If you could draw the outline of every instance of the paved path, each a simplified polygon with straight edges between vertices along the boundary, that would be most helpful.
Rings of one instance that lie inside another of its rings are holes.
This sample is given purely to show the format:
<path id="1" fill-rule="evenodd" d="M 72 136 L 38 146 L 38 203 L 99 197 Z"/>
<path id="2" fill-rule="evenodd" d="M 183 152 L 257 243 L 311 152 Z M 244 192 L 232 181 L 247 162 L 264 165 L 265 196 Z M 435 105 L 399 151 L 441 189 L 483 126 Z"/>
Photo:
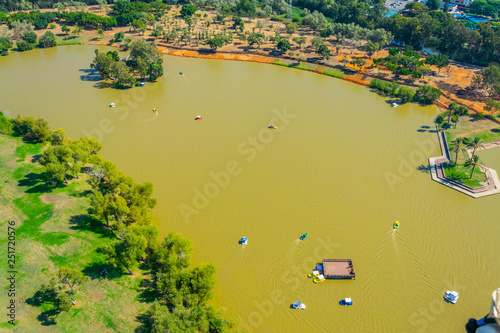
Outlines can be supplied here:
<path id="1" fill-rule="evenodd" d="M 477 198 L 500 193 L 500 181 L 497 172 L 493 169 L 482 166 L 480 166 L 481 170 L 486 173 L 487 177 L 486 182 L 483 182 L 483 187 L 477 188 L 472 188 L 461 183 L 445 177 L 442 165 L 444 163 L 450 163 L 449 153 L 447 145 L 445 133 L 441 131 L 438 131 L 438 137 L 441 149 L 443 155 L 441 156 L 429 158 L 429 162 L 431 177 L 433 180 L 443 185 L 447 186 L 472 197 Z M 484 149 L 483 150 L 496 148 L 500 147 L 500 141 L 496 141 L 484 145 Z"/>

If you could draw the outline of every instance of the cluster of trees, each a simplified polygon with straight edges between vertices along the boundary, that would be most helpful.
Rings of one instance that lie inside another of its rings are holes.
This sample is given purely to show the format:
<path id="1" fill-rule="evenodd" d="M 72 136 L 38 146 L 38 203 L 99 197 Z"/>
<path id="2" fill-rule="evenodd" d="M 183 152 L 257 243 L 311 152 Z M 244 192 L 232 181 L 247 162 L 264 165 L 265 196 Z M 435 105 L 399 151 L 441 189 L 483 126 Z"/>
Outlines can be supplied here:
<path id="1" fill-rule="evenodd" d="M 135 27 L 139 28 L 146 25 L 151 22 L 159 20 L 165 13 L 166 10 L 171 8 L 160 1 L 154 1 L 149 3 L 138 1 L 132 2 L 119 0 L 114 2 L 113 9 L 113 13 L 119 26 L 133 25 Z"/>
<path id="2" fill-rule="evenodd" d="M 411 50 L 408 48 L 404 51 L 398 48 L 390 48 L 388 57 L 382 58 L 377 58 L 373 60 L 375 66 L 384 65 L 390 70 L 400 75 L 410 75 L 414 78 L 418 78 L 423 77 L 431 72 L 431 69 L 424 64 L 435 65 L 438 69 L 438 73 L 440 72 L 441 68 L 446 67 L 450 64 L 450 61 L 446 55 L 430 55 L 423 59 L 419 53 Z"/>
<path id="3" fill-rule="evenodd" d="M 453 16 L 447 13 L 436 10 L 439 5 L 438 1 L 430 1 L 429 5 L 433 10 L 419 3 L 410 5 L 420 10 L 413 10 L 414 17 L 405 17 L 398 14 L 391 18 L 385 17 L 386 11 L 383 2 L 370 3 L 361 1 L 342 0 L 331 3 L 318 0 L 298 0 L 294 5 L 306 9 L 301 19 L 302 23 L 307 25 L 314 29 L 326 29 L 329 20 L 337 23 L 354 24 L 370 30 L 383 29 L 391 33 L 396 43 L 403 46 L 412 46 L 416 51 L 426 47 L 457 60 L 482 65 L 500 61 L 500 30 L 491 22 L 478 23 L 475 30 L 469 30 L 462 22 L 455 20 Z"/>
<path id="4" fill-rule="evenodd" d="M 93 138 L 83 138 L 73 141 L 65 137 L 65 133 L 62 129 L 51 133 L 47 123 L 43 119 L 35 120 L 31 117 L 21 117 L 11 120 L 0 114 L 0 130 L 5 133 L 23 136 L 35 142 L 52 141 L 52 146 L 45 149 L 39 161 L 44 167 L 51 180 L 59 181 L 66 180 L 68 175 L 77 177 L 84 167 L 89 175 L 88 180 L 92 188 L 90 214 L 104 222 L 107 228 L 112 228 L 118 231 L 117 238 L 101 250 L 108 262 L 120 271 L 125 270 L 131 275 L 141 262 L 152 273 L 153 283 L 151 291 L 155 296 L 155 302 L 144 315 L 144 332 L 227 332 L 233 325 L 232 321 L 221 317 L 215 308 L 207 303 L 213 296 L 216 266 L 212 264 L 202 264 L 191 268 L 191 259 L 193 248 L 191 241 L 178 234 L 171 233 L 160 243 L 158 229 L 151 225 L 151 210 L 156 204 L 156 200 L 151 198 L 154 186 L 148 182 L 137 184 L 133 179 L 117 169 L 115 165 L 103 159 L 98 153 L 102 146 Z M 61 312 L 70 310 L 78 289 L 90 279 L 78 270 L 62 267 L 48 283 L 44 283 L 31 299 L 34 304 L 51 307 L 50 315 L 57 315 Z"/>
<path id="5" fill-rule="evenodd" d="M 41 165 L 45 166 L 47 173 L 51 179 L 55 181 L 68 183 L 68 175 L 78 179 L 83 168 L 88 164 L 100 163 L 96 153 L 102 148 L 97 140 L 93 138 L 82 138 L 74 141 L 64 140 L 65 134 L 60 131 L 55 133 L 53 143 L 56 146 L 48 148 L 44 151 L 39 161 Z"/>
<path id="6" fill-rule="evenodd" d="M 56 13 L 50 12 L 30 11 L 32 12 L 21 12 L 13 13 L 5 17 L 5 21 L 11 30 L 13 22 L 20 21 L 25 21 L 33 25 L 36 30 L 46 29 L 49 23 L 54 22 L 56 18 Z"/>
<path id="7" fill-rule="evenodd" d="M 37 45 L 41 48 L 47 48 L 56 46 L 57 44 L 55 35 L 50 31 L 46 31 L 44 35 L 39 39 L 37 44 L 37 36 L 35 32 L 31 31 L 28 31 L 21 35 L 21 39 L 17 41 L 16 46 L 18 51 L 23 52 L 35 48 Z M 9 49 L 13 47 L 12 41 L 8 38 L 4 37 L 0 37 L 0 54 L 6 55 Z"/>
<path id="8" fill-rule="evenodd" d="M 55 275 L 55 277 L 50 279 L 47 283 L 42 284 L 31 300 L 32 304 L 40 306 L 44 304 L 45 305 L 52 306 L 52 312 L 55 316 L 64 311 L 70 310 L 72 306 L 72 301 L 74 301 L 79 288 L 89 281 L 89 277 L 84 275 L 79 271 L 71 268 L 61 267 Z"/>
<path id="9" fill-rule="evenodd" d="M 12 48 L 13 47 L 13 43 L 12 42 L 9 38 L 5 37 L 0 37 L 0 55 L 3 56 L 4 56 L 8 54 L 8 50 Z"/>
<path id="10" fill-rule="evenodd" d="M 500 96 L 500 68 L 497 64 L 493 64 L 488 67 L 482 70 L 481 73 L 474 76 L 471 84 L 471 88 L 476 91 L 481 92 L 488 94 L 490 98 L 494 98 Z"/>
<path id="11" fill-rule="evenodd" d="M 404 102 L 409 102 L 413 101 L 418 102 L 424 104 L 432 104 L 441 96 L 442 92 L 439 88 L 437 88 L 426 85 L 419 86 L 416 91 L 408 87 L 401 86 L 395 81 L 391 82 L 387 82 L 382 80 L 376 79 L 372 79 L 370 87 L 374 88 L 388 95 L 400 98 Z"/>
<path id="12" fill-rule="evenodd" d="M 476 167 L 482 163 L 478 155 L 475 155 L 475 151 L 479 148 L 483 148 L 482 142 L 480 138 L 476 136 L 472 138 L 462 137 L 458 137 L 451 142 L 451 150 L 455 155 L 455 161 L 453 165 L 454 169 L 457 167 L 458 157 L 460 152 L 464 152 L 468 149 L 472 149 L 472 153 L 470 159 L 468 159 L 463 163 L 464 167 L 472 167 L 469 178 L 472 179 Z"/>
<path id="13" fill-rule="evenodd" d="M 78 12 L 58 12 L 54 15 L 60 20 L 64 20 L 67 25 L 74 25 L 82 27 L 95 28 L 100 28 L 107 29 L 118 26 L 117 18 L 113 17 L 107 17 L 82 11 Z"/>
<path id="14" fill-rule="evenodd" d="M 469 114 L 469 110 L 466 106 L 462 105 L 458 106 L 456 102 L 453 102 L 449 104 L 446 112 L 440 113 L 436 118 L 435 123 L 439 125 L 443 128 L 451 128 L 451 123 L 454 123 L 456 128 L 461 116 L 467 115 Z"/>
<path id="15" fill-rule="evenodd" d="M 498 1 L 494 0 L 475 0 L 470 4 L 469 8 L 470 12 L 474 13 L 475 14 L 491 16 L 494 20 L 499 18 L 500 7 L 500 3 Z"/>
<path id="16" fill-rule="evenodd" d="M 143 79 L 154 81 L 159 77 L 163 75 L 163 61 L 161 55 L 155 45 L 142 40 L 136 40 L 130 44 L 130 57 L 126 63 L 120 60 L 116 51 L 110 51 L 106 53 L 102 53 L 95 49 L 96 56 L 90 66 L 98 70 L 102 80 L 110 79 L 115 81 L 113 85 L 117 88 L 123 88 L 132 87 L 136 82 L 136 75 Z"/>
<path id="17" fill-rule="evenodd" d="M 409 102 L 413 101 L 415 95 L 415 91 L 413 89 L 399 85 L 396 81 L 391 82 L 387 82 L 382 80 L 376 79 L 372 79 L 370 87 L 374 88 L 384 93 L 384 94 L 400 98 L 404 102 Z"/>
<path id="18" fill-rule="evenodd" d="M 13 135 L 19 137 L 23 138 L 24 141 L 32 143 L 42 143 L 51 140 L 52 134 L 48 122 L 42 118 L 36 119 L 30 116 L 24 117 L 19 116 L 14 119 L 10 119 L 3 116 L 2 114 L 4 133 Z"/>

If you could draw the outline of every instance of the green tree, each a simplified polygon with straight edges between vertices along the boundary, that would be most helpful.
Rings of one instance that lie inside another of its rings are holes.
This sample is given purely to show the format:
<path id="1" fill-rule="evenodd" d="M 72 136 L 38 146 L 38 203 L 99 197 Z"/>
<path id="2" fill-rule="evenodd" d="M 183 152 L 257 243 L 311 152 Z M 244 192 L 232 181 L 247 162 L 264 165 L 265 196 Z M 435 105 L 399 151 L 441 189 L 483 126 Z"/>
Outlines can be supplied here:
<path id="1" fill-rule="evenodd" d="M 26 42 L 31 44 L 35 44 L 37 40 L 37 36 L 35 32 L 31 31 L 28 32 L 27 32 L 22 36 L 22 40 L 26 41 Z"/>
<path id="2" fill-rule="evenodd" d="M 22 117 L 18 116 L 17 118 L 13 120 L 13 125 L 12 129 L 15 136 L 22 137 L 25 141 L 29 142 L 36 143 L 44 142 L 50 138 L 51 131 L 47 121 L 45 119 L 41 118 L 35 120 L 33 117 Z"/>
<path id="3" fill-rule="evenodd" d="M 429 9 L 430 10 L 439 10 L 441 5 L 440 0 L 428 0 L 427 5 L 427 6 Z"/>
<path id="4" fill-rule="evenodd" d="M 243 32 L 244 30 L 244 22 L 242 18 L 237 16 L 233 16 L 233 29 L 235 29 L 236 30 L 239 26 L 240 31 Z"/>
<path id="5" fill-rule="evenodd" d="M 226 37 L 222 34 L 217 34 L 212 37 L 207 39 L 205 43 L 215 52 L 217 49 L 223 46 L 227 43 L 227 41 Z"/>
<path id="6" fill-rule="evenodd" d="M 461 152 L 465 151 L 465 142 L 463 137 L 458 137 L 450 143 L 452 144 L 451 148 L 451 151 L 455 153 L 456 155 L 455 161 L 454 165 L 456 166 L 457 165 L 458 157 L 459 152 Z"/>
<path id="7" fill-rule="evenodd" d="M 39 39 L 39 46 L 43 48 L 47 48 L 56 46 L 57 44 L 55 36 L 52 32 L 48 31 L 46 31 L 44 35 Z"/>
<path id="8" fill-rule="evenodd" d="M 451 117 L 455 112 L 458 107 L 457 103 L 455 102 L 451 102 L 453 103 L 450 103 L 447 109 L 448 113 L 447 128 L 450 128 L 450 121 Z"/>
<path id="9" fill-rule="evenodd" d="M 434 66 L 438 67 L 438 73 L 440 73 L 441 68 L 448 66 L 450 63 L 450 62 L 449 58 L 445 55 L 429 55 L 425 60 L 426 63 L 432 65 L 436 65 Z"/>
<path id="10" fill-rule="evenodd" d="M 466 144 L 467 148 L 472 149 L 473 149 L 473 152 L 472 152 L 470 161 L 473 161 L 472 160 L 475 155 L 475 153 L 476 149 L 480 148 L 484 148 L 485 147 L 481 144 L 483 143 L 480 138 L 476 136 L 476 137 L 473 138 L 466 141 Z"/>
<path id="11" fill-rule="evenodd" d="M 115 62 L 112 55 L 104 53 L 97 52 L 95 57 L 93 61 L 90 65 L 91 68 L 96 68 L 99 72 L 101 79 L 103 80 L 112 78 L 112 66 Z"/>
<path id="12" fill-rule="evenodd" d="M 285 28 L 287 32 L 287 33 L 291 34 L 298 30 L 298 28 L 297 24 L 296 24 L 292 22 L 288 22 L 285 27 Z"/>
<path id="13" fill-rule="evenodd" d="M 424 104 L 432 104 L 441 96 L 442 92 L 439 88 L 432 87 L 427 85 L 423 85 L 418 87 L 416 92 L 415 94 L 415 98 L 420 102 Z"/>
<path id="14" fill-rule="evenodd" d="M 72 34 L 73 34 L 79 37 L 80 34 L 83 30 L 83 28 L 78 26 L 78 24 L 72 32 Z"/>
<path id="15" fill-rule="evenodd" d="M 61 28 L 62 32 L 63 32 L 67 34 L 70 32 L 70 28 L 69 28 L 65 25 L 64 24 Z"/>
<path id="16" fill-rule="evenodd" d="M 398 97 L 404 102 L 410 102 L 412 101 L 415 94 L 414 90 L 410 88 L 402 86 L 398 89 L 397 96 Z"/>
<path id="17" fill-rule="evenodd" d="M 265 36 L 261 33 L 250 33 L 247 38 L 247 42 L 252 48 L 254 44 L 257 44 L 259 49 L 260 49 L 261 44 Z"/>
<path id="18" fill-rule="evenodd" d="M 16 48 L 17 46 L 18 51 L 22 52 L 26 51 L 31 50 L 34 48 L 34 45 L 29 43 L 24 40 L 21 40 L 16 43 Z"/>
<path id="19" fill-rule="evenodd" d="M 493 64 L 485 68 L 481 73 L 481 80 L 480 87 L 488 91 L 490 96 L 495 96 L 500 95 L 500 66 Z"/>
<path id="20" fill-rule="evenodd" d="M 96 32 L 96 34 L 102 38 L 104 37 L 104 30 L 102 28 L 98 28 Z"/>
<path id="21" fill-rule="evenodd" d="M 370 57 L 380 49 L 380 45 L 377 43 L 368 42 L 366 45 L 366 50 Z"/>
<path id="22" fill-rule="evenodd" d="M 79 286 L 89 281 L 89 277 L 82 274 L 81 272 L 71 268 L 66 267 L 62 267 L 56 274 L 58 281 L 69 288 L 69 294 L 74 294 Z"/>
<path id="23" fill-rule="evenodd" d="M 13 47 L 13 43 L 12 42 L 9 38 L 5 37 L 0 37 L 0 55 L 5 55 L 7 54 L 9 49 Z"/>
<path id="24" fill-rule="evenodd" d="M 115 33 L 114 36 L 114 40 L 117 42 L 119 42 L 123 40 L 125 36 L 124 32 L 122 31 Z"/>
<path id="25" fill-rule="evenodd" d="M 488 100 L 484 103 L 486 104 L 485 109 L 488 111 L 500 111 L 500 102 L 493 100 Z"/>
<path id="26" fill-rule="evenodd" d="M 467 167 L 472 166 L 472 168 L 471 173 L 469 178 L 471 179 L 474 173 L 475 168 L 482 163 L 482 162 L 479 157 L 479 156 L 473 154 L 471 157 L 471 159 L 466 161 L 464 165 L 465 166 Z"/>
<path id="27" fill-rule="evenodd" d="M 197 8 L 195 5 L 191 4 L 186 4 L 184 5 L 183 5 L 181 10 L 180 13 L 183 17 L 190 16 L 191 16 L 196 12 Z"/>
<path id="28" fill-rule="evenodd" d="M 324 43 L 323 38 L 319 37 L 315 37 L 311 40 L 311 44 L 317 52 L 318 48 L 319 50 L 320 45 L 323 45 Z"/>
<path id="29" fill-rule="evenodd" d="M 306 37 L 301 36 L 301 37 L 298 36 L 293 38 L 293 41 L 298 44 L 300 49 L 302 48 L 302 45 L 306 43 Z"/>
<path id="30" fill-rule="evenodd" d="M 329 58 L 330 60 L 330 50 L 327 46 L 326 44 L 322 44 L 317 48 L 316 52 L 319 56 L 320 55 L 328 60 Z"/>
<path id="31" fill-rule="evenodd" d="M 62 145 L 64 142 L 65 137 L 66 139 L 66 132 L 62 129 L 58 129 L 51 133 L 51 144 L 54 146 Z"/>
<path id="32" fill-rule="evenodd" d="M 127 231 L 121 241 L 118 241 L 104 248 L 104 253 L 110 263 L 116 266 L 121 266 L 125 267 L 130 275 L 133 274 L 132 270 L 138 263 L 138 261 L 146 256 L 146 252 L 147 240 L 143 235 L 139 235 L 132 232 Z"/>
<path id="33" fill-rule="evenodd" d="M 291 46 L 289 41 L 285 39 L 281 39 L 277 44 L 277 49 L 283 52 L 285 52 L 291 49 Z"/>

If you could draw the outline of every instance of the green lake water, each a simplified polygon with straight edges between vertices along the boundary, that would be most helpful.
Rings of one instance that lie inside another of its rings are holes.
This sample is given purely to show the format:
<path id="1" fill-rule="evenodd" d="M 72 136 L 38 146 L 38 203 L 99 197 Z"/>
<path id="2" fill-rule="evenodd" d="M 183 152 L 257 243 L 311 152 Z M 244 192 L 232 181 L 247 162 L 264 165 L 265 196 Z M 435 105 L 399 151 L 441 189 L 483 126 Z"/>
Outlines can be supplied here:
<path id="1" fill-rule="evenodd" d="M 193 263 L 214 262 L 218 267 L 214 305 L 235 320 L 239 329 L 251 332 L 462 332 L 468 319 L 488 313 L 491 293 L 498 285 L 500 270 L 498 263 L 500 225 L 499 218 L 500 196 L 473 199 L 432 181 L 427 170 L 427 157 L 441 155 L 433 123 L 438 109 L 411 104 L 390 108 L 390 101 L 364 87 L 312 73 L 263 64 L 165 57 L 165 75 L 156 83 L 124 91 L 114 90 L 100 86 L 95 72 L 88 70 L 94 54 L 94 46 L 67 46 L 0 57 L 0 109 L 10 116 L 27 115 L 47 118 L 53 129 L 64 128 L 72 139 L 91 134 L 103 142 L 102 155 L 138 181 L 153 181 L 158 205 L 154 210 L 156 222 L 164 234 L 173 230 L 192 239 L 195 247 Z M 357 277 L 355 281 L 329 281 L 316 285 L 306 276 L 322 258 L 352 258 Z M 500 170 L 500 149 L 480 153 L 487 164 Z M 446 290 L 457 290 L 461 297 L 456 305 L 444 304 L 442 297 Z M 306 311 L 290 310 L 290 304 L 299 300 L 307 305 Z M 351 296 L 354 306 L 340 307 L 338 301 Z M 244 235 L 250 243 L 244 248 L 237 241 Z M 297 239 L 306 231 L 310 236 L 302 242 Z M 397 219 L 401 224 L 396 232 L 391 227 Z M 266 128 L 272 123 L 279 127 L 275 131 Z M 198 115 L 205 117 L 201 122 L 193 119 Z M 117 108 L 107 107 L 113 101 Z"/>

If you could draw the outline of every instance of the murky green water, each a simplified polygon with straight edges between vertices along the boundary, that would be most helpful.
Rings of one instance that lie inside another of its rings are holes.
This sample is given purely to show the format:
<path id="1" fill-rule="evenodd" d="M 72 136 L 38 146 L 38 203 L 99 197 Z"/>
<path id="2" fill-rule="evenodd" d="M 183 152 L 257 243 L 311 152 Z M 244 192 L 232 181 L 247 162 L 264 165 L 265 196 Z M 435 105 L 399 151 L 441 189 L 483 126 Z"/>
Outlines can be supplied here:
<path id="1" fill-rule="evenodd" d="M 124 91 L 100 88 L 93 73 L 86 72 L 93 56 L 93 47 L 73 46 L 15 54 L 0 58 L 0 107 L 12 115 L 22 114 L 45 117 L 55 128 L 63 127 L 73 138 L 92 134 L 104 143 L 103 155 L 137 180 L 154 182 L 158 206 L 154 212 L 163 231 L 175 230 L 191 238 L 195 246 L 195 263 L 214 262 L 219 267 L 214 304 L 236 320 L 240 329 L 257 332 L 462 332 L 469 317 L 482 317 L 488 310 L 492 290 L 498 287 L 499 217 L 500 195 L 475 200 L 431 181 L 426 169 L 428 157 L 440 154 L 432 123 L 437 109 L 408 105 L 391 108 L 385 99 L 363 87 L 319 75 L 268 65 L 165 57 L 166 75 L 156 84 Z M 357 275 L 356 281 L 329 281 L 316 286 L 306 275 L 321 258 L 352 258 Z M 445 304 L 441 298 L 446 290 L 458 290 L 461 298 L 456 305 Z M 500 169 L 499 149 L 480 154 Z M 289 305 L 297 300 L 307 304 L 307 311 L 290 310 Z M 354 307 L 340 307 L 337 302 L 347 296 L 353 299 Z M 242 235 L 248 237 L 250 243 L 244 248 L 237 244 Z M 402 222 L 397 233 L 391 229 L 395 220 Z M 297 237 L 308 231 L 310 236 L 301 243 Z M 274 131 L 266 128 L 271 122 L 279 127 Z M 107 107 L 112 101 L 117 105 L 114 109 Z M 195 122 L 197 114 L 205 118 Z"/>

